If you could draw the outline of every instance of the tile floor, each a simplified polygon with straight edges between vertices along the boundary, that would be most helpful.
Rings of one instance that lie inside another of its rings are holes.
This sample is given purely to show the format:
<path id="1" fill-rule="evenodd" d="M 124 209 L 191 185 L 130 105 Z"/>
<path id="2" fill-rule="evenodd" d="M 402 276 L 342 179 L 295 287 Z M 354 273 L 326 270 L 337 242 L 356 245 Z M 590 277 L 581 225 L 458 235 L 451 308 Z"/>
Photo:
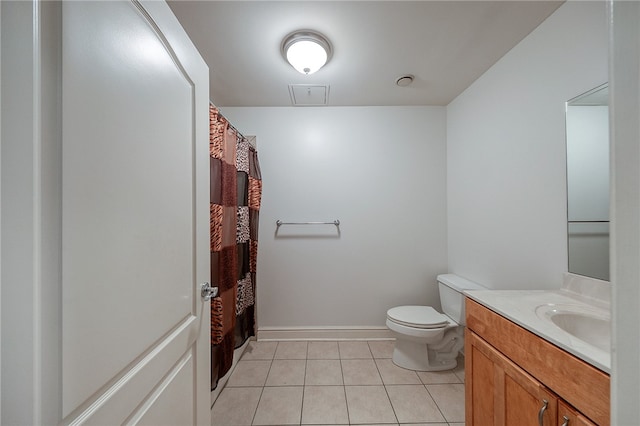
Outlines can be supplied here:
<path id="1" fill-rule="evenodd" d="M 393 341 L 349 341 L 329 342 L 321 341 L 303 342 L 299 341 L 259 342 L 253 341 L 249 345 L 212 409 L 212 426 L 268 425 L 372 425 L 376 424 L 395 425 L 462 426 L 464 422 L 464 373 L 462 357 L 456 370 L 444 372 L 417 372 L 403 369 L 392 364 Z"/>

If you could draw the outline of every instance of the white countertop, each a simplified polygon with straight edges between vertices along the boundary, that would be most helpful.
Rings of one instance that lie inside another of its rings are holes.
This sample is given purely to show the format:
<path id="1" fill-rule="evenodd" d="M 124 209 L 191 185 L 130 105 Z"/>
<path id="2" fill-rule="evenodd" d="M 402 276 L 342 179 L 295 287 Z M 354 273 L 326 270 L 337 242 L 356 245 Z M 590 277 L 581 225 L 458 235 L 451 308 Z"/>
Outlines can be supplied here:
<path id="1" fill-rule="evenodd" d="M 556 291 L 540 290 L 469 290 L 464 292 L 468 297 L 510 320 L 524 328 L 601 370 L 609 374 L 611 369 L 611 358 L 610 353 L 580 340 L 556 326 L 551 321 L 540 318 L 535 311 L 538 306 L 548 304 L 583 306 L 592 311 L 595 309 L 600 311 L 603 315 L 609 315 L 609 311 L 601 306 L 599 307 L 585 301 L 569 292 L 560 290 Z"/>

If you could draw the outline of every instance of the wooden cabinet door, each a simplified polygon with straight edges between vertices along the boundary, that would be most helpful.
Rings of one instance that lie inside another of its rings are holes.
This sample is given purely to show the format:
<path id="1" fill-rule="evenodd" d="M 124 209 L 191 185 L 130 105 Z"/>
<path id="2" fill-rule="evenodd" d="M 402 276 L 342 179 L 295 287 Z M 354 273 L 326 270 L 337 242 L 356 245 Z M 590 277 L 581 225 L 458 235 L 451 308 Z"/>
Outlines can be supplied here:
<path id="1" fill-rule="evenodd" d="M 504 370 L 504 397 L 497 402 L 505 405 L 499 407 L 499 412 L 504 412 L 504 425 L 537 426 L 548 426 L 555 425 L 557 406 L 557 398 L 541 384 L 509 361 L 502 366 Z"/>
<path id="2" fill-rule="evenodd" d="M 465 390 L 465 413 L 467 426 L 494 425 L 495 413 L 494 409 L 495 405 L 496 387 L 495 379 L 498 374 L 498 367 L 490 357 L 480 348 L 474 342 L 476 335 L 467 332 L 466 340 L 471 343 L 465 351 L 465 379 L 466 383 Z"/>
<path id="3" fill-rule="evenodd" d="M 466 404 L 467 426 L 484 426 L 488 425 L 501 426 L 511 425 L 528 426 L 552 426 L 556 424 L 558 398 L 535 379 L 513 363 L 475 334 L 467 330 L 467 340 L 468 346 L 466 363 L 465 368 L 467 372 Z"/>

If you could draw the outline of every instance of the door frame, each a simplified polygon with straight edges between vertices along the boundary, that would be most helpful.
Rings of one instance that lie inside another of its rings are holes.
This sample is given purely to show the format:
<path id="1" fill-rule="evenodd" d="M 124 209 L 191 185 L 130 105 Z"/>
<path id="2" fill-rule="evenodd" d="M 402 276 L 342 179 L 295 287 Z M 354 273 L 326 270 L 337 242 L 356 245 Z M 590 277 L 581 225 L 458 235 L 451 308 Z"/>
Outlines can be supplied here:
<path id="1" fill-rule="evenodd" d="M 2 149 L 0 172 L 2 213 L 0 231 L 2 238 L 1 252 L 2 377 L 2 423 L 39 424 L 56 424 L 60 421 L 61 405 L 58 395 L 61 384 L 61 343 L 61 140 L 60 99 L 61 5 L 53 2 L 2 2 L 2 88 Z"/>
<path id="2" fill-rule="evenodd" d="M 633 1 L 608 0 L 609 41 L 610 114 L 611 150 L 611 184 L 612 226 L 611 252 L 612 318 L 613 322 L 612 343 L 611 402 L 612 424 L 636 424 L 640 415 L 640 407 L 637 400 L 640 389 L 638 351 L 640 344 L 640 271 L 638 261 L 640 255 L 640 127 L 637 122 L 640 111 L 640 29 L 637 24 L 640 17 L 640 3 Z"/>

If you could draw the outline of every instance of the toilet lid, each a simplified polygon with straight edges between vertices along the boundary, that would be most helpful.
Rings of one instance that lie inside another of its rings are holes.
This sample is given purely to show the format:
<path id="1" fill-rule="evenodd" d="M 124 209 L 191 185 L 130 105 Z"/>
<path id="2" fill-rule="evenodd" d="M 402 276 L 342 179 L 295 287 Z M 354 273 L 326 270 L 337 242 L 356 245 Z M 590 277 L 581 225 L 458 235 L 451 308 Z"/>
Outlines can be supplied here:
<path id="1" fill-rule="evenodd" d="M 445 315 L 438 312 L 430 306 L 400 306 L 387 310 L 387 318 L 392 321 L 399 324 L 411 327 L 425 329 L 445 327 L 449 322 L 449 318 Z"/>

